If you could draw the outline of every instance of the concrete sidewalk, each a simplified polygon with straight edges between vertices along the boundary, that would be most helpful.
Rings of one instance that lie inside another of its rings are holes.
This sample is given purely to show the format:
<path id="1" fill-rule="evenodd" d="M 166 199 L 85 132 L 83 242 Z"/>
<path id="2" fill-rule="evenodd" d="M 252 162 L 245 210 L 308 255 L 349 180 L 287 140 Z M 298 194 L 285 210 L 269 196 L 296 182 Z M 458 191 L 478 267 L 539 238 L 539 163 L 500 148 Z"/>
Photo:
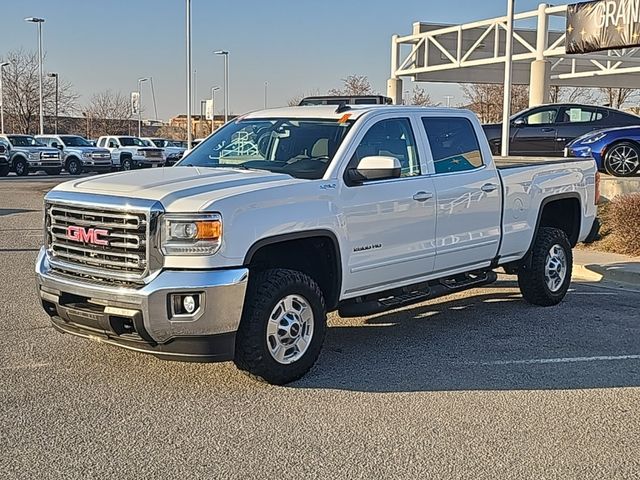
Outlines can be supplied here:
<path id="1" fill-rule="evenodd" d="M 640 257 L 632 257 L 616 254 L 583 249 L 574 249 L 573 277 L 577 279 L 593 281 L 597 282 L 604 281 L 608 281 L 633 285 L 640 288 Z"/>

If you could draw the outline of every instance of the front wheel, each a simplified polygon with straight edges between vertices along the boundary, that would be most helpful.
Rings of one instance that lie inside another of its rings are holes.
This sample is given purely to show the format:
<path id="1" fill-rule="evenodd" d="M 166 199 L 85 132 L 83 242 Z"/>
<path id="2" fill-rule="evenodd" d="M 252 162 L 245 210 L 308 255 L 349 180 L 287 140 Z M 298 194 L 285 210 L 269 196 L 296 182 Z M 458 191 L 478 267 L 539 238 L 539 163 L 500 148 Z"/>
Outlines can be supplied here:
<path id="1" fill-rule="evenodd" d="M 27 176 L 29 172 L 27 161 L 23 159 L 19 159 L 15 161 L 14 166 L 14 170 L 17 176 Z"/>
<path id="2" fill-rule="evenodd" d="M 66 164 L 66 168 L 67 172 L 71 175 L 78 175 L 83 172 L 82 171 L 82 165 L 79 160 L 75 158 L 72 158 L 68 160 Z"/>
<path id="3" fill-rule="evenodd" d="M 320 352 L 326 332 L 326 312 L 324 300 L 321 290 L 312 278 L 300 272 L 286 269 L 270 269 L 256 274 L 250 278 L 243 314 L 236 337 L 235 362 L 236 366 L 255 378 L 273 384 L 282 385 L 299 379 L 313 366 Z"/>
<path id="4" fill-rule="evenodd" d="M 628 142 L 620 142 L 610 147 L 605 156 L 604 161 L 604 168 L 608 174 L 619 177 L 626 177 L 635 175 L 640 169 L 640 148 L 635 144 Z"/>
<path id="5" fill-rule="evenodd" d="M 131 170 L 133 166 L 132 159 L 128 158 L 123 158 L 121 161 L 121 168 L 123 171 L 127 171 Z"/>
<path id="6" fill-rule="evenodd" d="M 542 227 L 537 234 L 531 253 L 531 264 L 520 268 L 518 272 L 518 283 L 524 299 L 530 303 L 542 306 L 551 306 L 559 304 L 565 296 L 569 288 L 571 280 L 573 259 L 571 246 L 565 232 L 557 228 Z"/>

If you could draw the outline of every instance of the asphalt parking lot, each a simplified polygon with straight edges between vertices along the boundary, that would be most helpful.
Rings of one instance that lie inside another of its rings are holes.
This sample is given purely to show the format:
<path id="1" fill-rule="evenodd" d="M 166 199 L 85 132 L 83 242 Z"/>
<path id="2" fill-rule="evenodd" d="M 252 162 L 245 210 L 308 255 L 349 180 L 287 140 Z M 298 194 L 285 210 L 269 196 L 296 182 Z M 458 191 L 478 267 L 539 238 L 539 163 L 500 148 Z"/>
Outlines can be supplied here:
<path id="1" fill-rule="evenodd" d="M 10 178 L 0 179 L 0 424 L 0 470 L 2 478 L 332 478 L 599 478 L 639 478 L 640 402 L 640 293 L 609 285 L 576 283 L 561 306 L 545 309 L 524 304 L 511 277 L 502 277 L 496 285 L 373 317 L 347 320 L 332 316 L 325 347 L 316 367 L 303 380 L 283 388 L 254 383 L 229 364 L 199 364 L 170 362 L 56 333 L 39 306 L 34 284 L 33 264 L 42 239 L 42 197 L 60 178 L 44 177 Z"/>

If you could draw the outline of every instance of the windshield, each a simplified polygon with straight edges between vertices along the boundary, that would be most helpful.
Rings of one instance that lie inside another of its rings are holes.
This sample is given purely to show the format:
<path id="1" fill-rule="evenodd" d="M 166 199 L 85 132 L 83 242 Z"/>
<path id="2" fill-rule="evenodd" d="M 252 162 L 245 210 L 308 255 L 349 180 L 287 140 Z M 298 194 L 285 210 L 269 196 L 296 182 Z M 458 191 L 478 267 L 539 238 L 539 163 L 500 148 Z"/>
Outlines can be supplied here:
<path id="1" fill-rule="evenodd" d="M 93 145 L 82 137 L 78 136 L 61 136 L 60 138 L 62 142 L 63 142 L 65 146 L 78 147 L 89 147 Z"/>
<path id="2" fill-rule="evenodd" d="M 296 178 L 321 179 L 353 122 L 322 119 L 280 119 L 250 119 L 229 123 L 205 140 L 178 165 L 185 166 L 216 167 L 230 167 L 259 169 L 288 174 Z"/>
<path id="3" fill-rule="evenodd" d="M 160 148 L 175 146 L 169 141 L 164 139 L 158 138 L 152 138 L 154 139 L 150 139 L 154 146 Z"/>
<path id="4" fill-rule="evenodd" d="M 147 146 L 141 139 L 134 137 L 119 137 L 119 141 L 122 146 L 138 146 L 143 147 Z"/>
<path id="5" fill-rule="evenodd" d="M 39 142 L 38 140 L 31 136 L 21 135 L 9 135 L 7 137 L 13 146 L 20 146 L 24 147 L 31 146 L 36 146 L 40 147 L 45 146 L 44 144 Z"/>

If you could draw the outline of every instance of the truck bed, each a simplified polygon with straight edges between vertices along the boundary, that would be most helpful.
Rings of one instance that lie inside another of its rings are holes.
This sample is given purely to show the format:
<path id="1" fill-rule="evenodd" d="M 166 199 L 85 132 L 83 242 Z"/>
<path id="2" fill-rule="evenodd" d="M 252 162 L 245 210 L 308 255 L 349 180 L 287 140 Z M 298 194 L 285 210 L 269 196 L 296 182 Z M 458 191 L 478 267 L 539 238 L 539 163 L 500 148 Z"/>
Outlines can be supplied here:
<path id="1" fill-rule="evenodd" d="M 494 156 L 494 162 L 498 169 L 505 169 L 529 166 L 550 165 L 568 162 L 585 160 L 581 159 L 558 157 L 540 157 L 510 156 L 506 157 Z"/>

